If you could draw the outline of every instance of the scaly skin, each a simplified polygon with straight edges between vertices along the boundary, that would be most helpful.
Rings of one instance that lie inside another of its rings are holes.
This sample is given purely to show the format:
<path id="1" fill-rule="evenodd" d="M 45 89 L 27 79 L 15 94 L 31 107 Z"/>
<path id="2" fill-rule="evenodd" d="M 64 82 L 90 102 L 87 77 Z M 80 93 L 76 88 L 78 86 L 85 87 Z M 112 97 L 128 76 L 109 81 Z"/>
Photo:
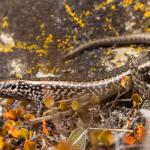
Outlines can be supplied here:
<path id="1" fill-rule="evenodd" d="M 40 81 L 20 80 L 12 80 L 0 81 L 0 97 L 8 98 L 23 99 L 27 99 L 31 100 L 42 101 L 43 98 L 48 96 L 52 96 L 57 102 L 57 100 L 68 99 L 78 97 L 83 95 L 87 93 L 91 95 L 96 95 L 100 96 L 101 100 L 105 100 L 114 95 L 125 90 L 121 85 L 121 81 L 124 76 L 128 76 L 131 77 L 134 84 L 141 93 L 143 92 L 141 84 L 143 84 L 142 77 L 143 77 L 143 73 L 139 73 L 139 71 L 144 69 L 145 68 L 150 66 L 150 54 L 149 50 L 147 53 L 143 54 L 136 59 L 135 64 L 131 63 L 131 67 L 132 68 L 127 71 L 115 76 L 108 79 L 98 81 L 88 82 L 78 82 L 58 81 Z M 129 40 L 134 39 L 133 37 Z M 147 40 L 144 41 L 148 41 L 148 38 Z"/>
<path id="2" fill-rule="evenodd" d="M 88 94 L 92 95 L 96 95 L 100 96 L 101 99 L 104 100 L 118 93 L 116 86 L 117 84 L 119 91 L 123 91 L 124 89 L 120 84 L 123 76 L 130 76 L 131 72 L 129 69 L 128 71 L 123 73 L 119 75 L 105 80 L 90 82 L 77 82 L 57 81 L 39 81 L 19 80 L 14 80 L 0 81 L 0 97 L 4 97 L 20 99 L 27 99 L 32 100 L 32 99 L 41 101 L 44 97 L 51 96 L 57 101 L 57 100 L 68 99 L 78 97 L 88 93 Z"/>
<path id="3" fill-rule="evenodd" d="M 76 56 L 80 53 L 81 53 L 85 50 L 89 50 L 94 48 L 101 47 L 118 46 L 128 45 L 133 44 L 148 44 L 149 46 L 150 42 L 150 33 L 142 33 L 140 34 L 124 35 L 120 36 L 110 37 L 98 39 L 96 39 L 92 41 L 87 42 L 76 48 L 71 52 L 64 57 L 64 60 L 70 59 Z"/>
<path id="4" fill-rule="evenodd" d="M 55 101 L 59 100 L 68 99 L 78 97 L 88 93 L 87 94 L 100 96 L 101 100 L 105 100 L 112 96 L 117 94 L 119 90 L 119 92 L 122 92 L 126 89 L 122 87 L 121 82 L 124 76 L 128 76 L 133 79 L 132 80 L 136 88 L 137 88 L 142 94 L 144 85 L 140 86 L 146 82 L 142 81 L 142 76 L 145 77 L 145 75 L 144 74 L 140 74 L 139 71 L 142 70 L 147 67 L 150 67 L 150 62 L 146 59 L 144 59 L 145 63 L 141 61 L 147 55 L 143 55 L 136 60 L 136 62 L 140 62 L 140 60 L 142 64 L 131 65 L 131 69 L 118 75 L 114 77 L 103 80 L 90 82 L 78 82 L 58 81 L 40 81 L 20 80 L 10 80 L 0 81 L 0 97 L 20 99 L 42 101 L 43 98 L 49 96 L 53 97 Z"/>

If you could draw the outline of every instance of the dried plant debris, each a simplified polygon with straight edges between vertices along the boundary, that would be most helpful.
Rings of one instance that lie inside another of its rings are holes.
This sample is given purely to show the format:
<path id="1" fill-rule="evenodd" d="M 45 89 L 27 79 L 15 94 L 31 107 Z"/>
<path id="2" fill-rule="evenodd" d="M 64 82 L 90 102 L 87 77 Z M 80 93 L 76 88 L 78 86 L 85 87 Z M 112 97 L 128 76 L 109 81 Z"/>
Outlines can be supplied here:
<path id="1" fill-rule="evenodd" d="M 97 96 L 91 96 L 87 94 L 80 97 L 76 99 L 68 100 L 63 100 L 56 103 L 53 98 L 49 97 L 44 98 L 43 103 L 45 106 L 45 111 L 41 117 L 36 118 L 36 111 L 29 109 L 32 104 L 28 104 L 10 99 L 4 99 L 1 101 L 2 113 L 0 120 L 1 124 L 0 131 L 0 141 L 1 149 L 23 149 L 28 150 L 33 149 L 45 149 L 52 148 L 58 150 L 64 150 L 62 149 L 70 150 L 74 149 L 75 150 L 94 149 L 104 147 L 113 149 L 120 146 L 124 147 L 132 145 L 137 145 L 142 144 L 145 138 L 146 130 L 145 124 L 145 120 L 142 116 L 138 111 L 140 107 L 142 99 L 138 94 L 133 94 L 129 100 L 122 99 L 118 99 L 113 108 L 113 110 L 111 106 L 113 103 L 113 99 L 105 103 L 102 103 Z M 124 106 L 120 106 L 120 103 L 128 103 L 132 103 L 131 107 Z"/>

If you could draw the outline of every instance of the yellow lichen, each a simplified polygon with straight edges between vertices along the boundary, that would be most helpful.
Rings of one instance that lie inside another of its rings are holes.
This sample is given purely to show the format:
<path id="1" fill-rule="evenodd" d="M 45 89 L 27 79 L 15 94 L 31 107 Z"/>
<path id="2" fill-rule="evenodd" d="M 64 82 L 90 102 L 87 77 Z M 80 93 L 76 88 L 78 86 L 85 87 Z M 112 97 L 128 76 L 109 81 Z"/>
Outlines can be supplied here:
<path id="1" fill-rule="evenodd" d="M 13 46 L 11 45 L 4 45 L 0 44 L 0 52 L 6 53 L 11 52 L 13 52 Z"/>
<path id="2" fill-rule="evenodd" d="M 107 0 L 99 4 L 95 5 L 95 10 L 99 10 L 103 8 L 113 2 L 115 1 L 113 0 Z"/>
<path id="3" fill-rule="evenodd" d="M 113 0 L 106 0 L 106 4 L 110 4 L 111 3 L 115 1 Z"/>
<path id="4" fill-rule="evenodd" d="M 123 0 L 123 6 L 126 7 L 130 6 L 132 4 L 133 0 Z"/>
<path id="5" fill-rule="evenodd" d="M 144 17 L 146 18 L 150 18 L 150 11 L 148 11 L 144 13 Z"/>
<path id="6" fill-rule="evenodd" d="M 65 6 L 66 10 L 71 17 L 73 18 L 74 22 L 80 26 L 81 28 L 85 27 L 85 24 L 83 20 L 82 21 L 82 17 L 78 16 L 75 12 L 73 12 L 70 6 L 65 2 Z"/>
<path id="7" fill-rule="evenodd" d="M 134 8 L 136 11 L 140 11 L 144 10 L 144 4 L 142 3 L 139 3 L 135 4 Z"/>
<path id="8" fill-rule="evenodd" d="M 43 23 L 40 24 L 41 36 L 45 36 L 45 24 Z"/>
<path id="9" fill-rule="evenodd" d="M 45 49 L 37 49 L 35 52 L 39 55 L 37 56 L 42 56 L 47 55 L 47 50 Z"/>
<path id="10" fill-rule="evenodd" d="M 47 54 L 47 50 L 39 47 L 39 46 L 35 44 L 30 44 L 32 45 L 25 43 L 27 42 L 17 41 L 15 45 L 15 48 L 27 50 L 25 51 L 30 52 L 34 52 L 39 56 L 43 56 Z"/>
<path id="11" fill-rule="evenodd" d="M 97 69 L 95 67 L 91 67 L 90 70 L 92 72 L 96 72 Z"/>
<path id="12" fill-rule="evenodd" d="M 71 49 L 73 49 L 73 47 L 70 42 L 70 40 L 73 38 L 69 35 L 67 35 L 66 34 L 65 39 L 58 39 L 57 42 L 57 48 L 66 49 L 66 48 L 70 50 Z"/>
<path id="13" fill-rule="evenodd" d="M 28 74 L 32 74 L 33 70 L 32 72 L 32 68 L 28 68 L 27 72 Z"/>
<path id="14" fill-rule="evenodd" d="M 21 79 L 23 77 L 21 73 L 16 73 L 15 77 L 16 75 L 16 79 L 17 78 Z"/>
<path id="15" fill-rule="evenodd" d="M 44 42 L 43 48 L 47 49 L 49 46 L 49 44 L 53 42 L 53 35 L 51 34 L 49 34 L 46 38 Z"/>
<path id="16" fill-rule="evenodd" d="M 99 10 L 105 7 L 107 4 L 106 2 L 103 2 L 98 5 L 95 5 L 95 10 Z"/>
<path id="17" fill-rule="evenodd" d="M 21 41 L 16 41 L 15 47 L 17 48 L 26 50 L 30 51 L 38 48 L 38 46 L 36 44 L 30 45 L 25 42 Z"/>
<path id="18" fill-rule="evenodd" d="M 116 10 L 116 6 L 114 5 L 112 5 L 111 8 L 112 10 Z"/>
<path id="19" fill-rule="evenodd" d="M 16 41 L 15 46 L 16 48 L 25 49 L 27 45 L 27 43 L 25 42 L 20 41 Z"/>
<path id="20" fill-rule="evenodd" d="M 46 74 L 50 74 L 48 73 L 55 75 L 59 73 L 60 69 L 57 67 L 46 67 L 51 65 L 50 64 L 48 61 L 48 64 L 44 63 L 37 63 L 36 65 L 36 69 L 40 72 L 42 72 Z"/>
<path id="21" fill-rule="evenodd" d="M 84 16 L 89 16 L 93 13 L 92 12 L 88 10 L 84 12 Z"/>
<path id="22" fill-rule="evenodd" d="M 4 28 L 4 29 L 9 27 L 9 24 L 8 17 L 4 17 L 2 20 L 2 28 Z"/>

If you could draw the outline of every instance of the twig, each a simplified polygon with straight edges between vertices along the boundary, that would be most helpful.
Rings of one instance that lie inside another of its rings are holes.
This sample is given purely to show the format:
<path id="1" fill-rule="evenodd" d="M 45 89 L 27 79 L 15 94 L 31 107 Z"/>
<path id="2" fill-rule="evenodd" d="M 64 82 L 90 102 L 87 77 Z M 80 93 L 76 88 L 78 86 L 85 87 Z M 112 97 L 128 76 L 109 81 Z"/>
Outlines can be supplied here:
<path id="1" fill-rule="evenodd" d="M 40 123 L 44 120 L 44 121 L 53 120 L 51 121 L 56 120 L 62 119 L 68 116 L 70 116 L 74 113 L 73 112 L 72 110 L 66 110 L 68 111 L 60 112 L 59 112 L 55 114 L 47 116 L 41 117 L 34 119 L 30 120 L 31 125 L 34 125 Z"/>
<path id="2" fill-rule="evenodd" d="M 114 129 L 102 128 L 88 128 L 88 130 L 106 130 L 113 131 L 126 132 L 133 132 L 133 130 L 123 129 Z"/>

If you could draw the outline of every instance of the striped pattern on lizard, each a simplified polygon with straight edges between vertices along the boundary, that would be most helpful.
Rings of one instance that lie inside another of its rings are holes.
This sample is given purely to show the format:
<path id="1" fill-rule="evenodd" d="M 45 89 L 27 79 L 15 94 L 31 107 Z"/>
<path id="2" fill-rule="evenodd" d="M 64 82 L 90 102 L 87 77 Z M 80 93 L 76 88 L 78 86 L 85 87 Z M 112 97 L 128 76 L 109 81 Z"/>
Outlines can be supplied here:
<path id="1" fill-rule="evenodd" d="M 58 81 L 40 81 L 20 80 L 10 80 L 0 81 L 0 97 L 9 98 L 24 99 L 41 101 L 44 97 L 51 96 L 57 101 L 58 100 L 67 99 L 81 96 L 87 93 L 91 95 L 98 95 L 103 100 L 107 99 L 112 96 L 118 93 L 118 90 L 121 92 L 125 90 L 121 85 L 121 81 L 124 76 L 128 76 L 132 78 L 133 83 L 136 83 L 135 87 L 138 87 L 139 91 L 142 92 L 142 90 L 140 90 L 141 84 L 137 83 L 140 82 L 141 78 L 139 78 L 138 74 L 141 75 L 137 72 L 147 67 L 150 67 L 149 51 L 144 54 L 143 54 L 136 59 L 136 64 L 137 66 L 135 67 L 135 65 L 131 65 L 131 67 L 128 71 L 122 73 L 114 77 L 112 77 L 108 79 L 98 81 L 88 82 L 78 82 Z M 115 85 L 116 84 L 118 88 L 117 90 Z M 132 69 L 133 66 L 133 68 L 137 69 Z"/>
<path id="2" fill-rule="evenodd" d="M 117 85 L 120 92 L 124 90 L 125 90 L 121 85 L 121 80 L 124 76 L 128 76 L 132 77 L 133 83 L 137 83 L 141 80 L 138 81 L 138 75 L 136 75 L 136 71 L 139 69 L 150 65 L 146 62 L 150 60 L 149 57 L 148 53 L 145 53 L 140 56 L 137 60 L 137 62 L 143 62 L 137 66 L 139 68 L 135 69 L 132 69 L 132 67 L 127 71 L 115 76 L 108 79 L 98 81 L 88 82 L 79 82 L 57 81 L 41 81 L 19 80 L 10 80 L 0 81 L 0 97 L 8 98 L 25 99 L 41 101 L 44 97 L 48 96 L 52 96 L 56 101 L 58 100 L 72 98 L 80 96 L 85 94 L 88 93 L 92 95 L 96 95 L 100 96 L 101 99 L 104 100 L 118 93 L 115 86 L 113 85 Z M 112 43 L 120 45 L 125 44 L 136 43 L 140 43 L 149 44 L 150 42 L 150 34 L 137 34 L 139 35 L 119 36 L 121 37 L 102 39 L 104 40 L 97 41 L 97 47 L 103 41 L 103 45 L 112 45 Z M 84 48 L 88 47 L 88 43 L 86 47 L 86 45 L 81 46 L 81 49 Z M 90 46 L 94 45 L 95 41 L 90 45 L 89 43 Z M 145 62 L 140 61 L 144 58 Z M 139 84 L 139 90 L 141 86 Z"/>

